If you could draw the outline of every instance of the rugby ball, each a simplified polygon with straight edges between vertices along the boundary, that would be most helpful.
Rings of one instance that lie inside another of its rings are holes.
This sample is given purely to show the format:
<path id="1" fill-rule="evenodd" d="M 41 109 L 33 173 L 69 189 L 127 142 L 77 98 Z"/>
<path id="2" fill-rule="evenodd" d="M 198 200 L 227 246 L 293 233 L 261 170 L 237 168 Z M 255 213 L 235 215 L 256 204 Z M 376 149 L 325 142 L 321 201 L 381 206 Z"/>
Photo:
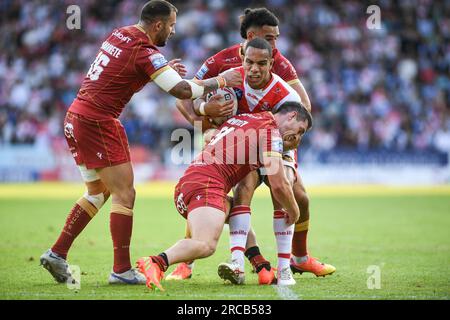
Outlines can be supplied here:
<path id="1" fill-rule="evenodd" d="M 206 99 L 206 103 L 210 100 L 212 96 L 214 96 L 218 94 L 222 96 L 222 98 L 218 101 L 228 101 L 232 100 L 233 102 L 233 109 L 232 116 L 236 115 L 237 114 L 238 106 L 238 101 L 237 96 L 233 88 L 229 87 L 225 87 L 213 91 L 207 94 Z M 227 117 L 222 117 L 210 118 L 209 116 L 209 123 L 210 121 L 213 125 L 218 126 L 222 125 L 227 119 L 231 117 L 231 116 Z"/>

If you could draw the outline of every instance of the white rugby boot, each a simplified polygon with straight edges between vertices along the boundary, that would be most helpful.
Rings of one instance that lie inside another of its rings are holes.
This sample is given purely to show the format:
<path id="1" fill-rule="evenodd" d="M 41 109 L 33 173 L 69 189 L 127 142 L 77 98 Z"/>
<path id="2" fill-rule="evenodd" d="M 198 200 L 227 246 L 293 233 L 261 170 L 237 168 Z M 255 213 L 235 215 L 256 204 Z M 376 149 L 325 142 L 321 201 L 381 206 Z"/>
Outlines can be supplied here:
<path id="1" fill-rule="evenodd" d="M 244 270 L 235 259 L 230 263 L 223 263 L 219 264 L 218 269 L 218 274 L 221 279 L 230 281 L 233 284 L 240 285 L 245 283 L 245 274 Z"/>
<path id="2" fill-rule="evenodd" d="M 277 285 L 286 286 L 295 285 L 296 283 L 295 279 L 293 277 L 292 272 L 290 269 L 290 267 L 286 267 L 282 269 L 277 271 Z"/>
<path id="3" fill-rule="evenodd" d="M 112 272 L 109 277 L 109 281 L 108 279 L 109 284 L 118 284 L 139 285 L 146 284 L 146 279 L 144 275 L 137 270 L 133 268 L 123 273 L 118 273 Z"/>
<path id="4" fill-rule="evenodd" d="M 55 253 L 50 249 L 40 256 L 40 263 L 53 277 L 58 283 L 66 283 L 68 280 L 72 282 L 72 276 L 70 272 L 69 267 L 66 260 Z"/>

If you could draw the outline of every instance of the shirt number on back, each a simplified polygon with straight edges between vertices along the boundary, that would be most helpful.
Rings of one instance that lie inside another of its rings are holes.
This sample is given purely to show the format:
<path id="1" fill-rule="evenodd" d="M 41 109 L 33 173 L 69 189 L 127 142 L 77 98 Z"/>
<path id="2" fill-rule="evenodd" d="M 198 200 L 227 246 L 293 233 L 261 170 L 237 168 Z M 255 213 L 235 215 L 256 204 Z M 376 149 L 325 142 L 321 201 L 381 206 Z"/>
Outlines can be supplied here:
<path id="1" fill-rule="evenodd" d="M 231 132 L 235 130 L 235 127 L 223 127 L 218 134 L 213 137 L 210 142 L 210 145 L 214 145 L 219 141 L 226 135 Z"/>
<path id="2" fill-rule="evenodd" d="M 100 75 L 103 72 L 104 68 L 102 67 L 106 67 L 110 61 L 110 58 L 106 55 L 104 53 L 100 52 L 97 56 L 94 62 L 92 63 L 87 75 L 88 76 L 90 80 L 94 81 L 98 80 Z"/>

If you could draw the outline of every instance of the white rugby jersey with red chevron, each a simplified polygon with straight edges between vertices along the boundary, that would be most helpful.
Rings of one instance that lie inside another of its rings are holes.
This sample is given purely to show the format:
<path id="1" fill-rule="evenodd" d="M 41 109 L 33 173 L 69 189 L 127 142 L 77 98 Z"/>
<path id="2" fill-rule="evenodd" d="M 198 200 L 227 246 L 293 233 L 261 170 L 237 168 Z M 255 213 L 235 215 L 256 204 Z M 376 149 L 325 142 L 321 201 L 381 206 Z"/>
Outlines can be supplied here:
<path id="1" fill-rule="evenodd" d="M 301 98 L 293 88 L 277 75 L 271 72 L 271 79 L 265 87 L 261 89 L 252 89 L 245 80 L 244 69 L 243 67 L 234 68 L 239 71 L 243 78 L 243 82 L 242 86 L 234 88 L 238 99 L 238 113 L 256 113 L 264 111 L 274 111 L 286 101 L 290 101 L 301 102 Z"/>

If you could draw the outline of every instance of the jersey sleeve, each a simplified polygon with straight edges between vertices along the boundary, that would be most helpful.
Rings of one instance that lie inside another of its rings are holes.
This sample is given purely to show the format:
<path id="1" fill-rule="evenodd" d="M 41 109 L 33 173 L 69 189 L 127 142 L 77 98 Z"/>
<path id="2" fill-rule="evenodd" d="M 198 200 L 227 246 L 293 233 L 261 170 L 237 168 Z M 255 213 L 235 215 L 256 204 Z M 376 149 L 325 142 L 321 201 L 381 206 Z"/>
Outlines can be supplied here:
<path id="1" fill-rule="evenodd" d="M 283 141 L 280 133 L 278 129 L 272 126 L 264 129 L 264 134 L 259 138 L 262 138 L 261 147 L 262 147 L 261 154 L 263 158 L 268 157 L 275 157 L 282 158 L 283 146 Z"/>
<path id="2" fill-rule="evenodd" d="M 216 56 L 212 56 L 205 61 L 195 75 L 195 79 L 202 80 L 207 79 L 215 77 L 219 74 L 219 72 L 216 61 Z"/>
<path id="3" fill-rule="evenodd" d="M 138 52 L 136 58 L 136 67 L 146 73 L 152 80 L 157 77 L 161 73 L 169 68 L 168 62 L 162 54 L 157 50 L 151 48 L 145 47 L 141 47 Z"/>
<path id="4" fill-rule="evenodd" d="M 290 85 L 295 84 L 293 83 L 299 82 L 299 79 L 297 73 L 295 69 L 289 60 L 283 56 L 280 56 L 280 61 L 277 65 L 277 69 L 273 71 L 279 76 L 286 82 Z"/>

